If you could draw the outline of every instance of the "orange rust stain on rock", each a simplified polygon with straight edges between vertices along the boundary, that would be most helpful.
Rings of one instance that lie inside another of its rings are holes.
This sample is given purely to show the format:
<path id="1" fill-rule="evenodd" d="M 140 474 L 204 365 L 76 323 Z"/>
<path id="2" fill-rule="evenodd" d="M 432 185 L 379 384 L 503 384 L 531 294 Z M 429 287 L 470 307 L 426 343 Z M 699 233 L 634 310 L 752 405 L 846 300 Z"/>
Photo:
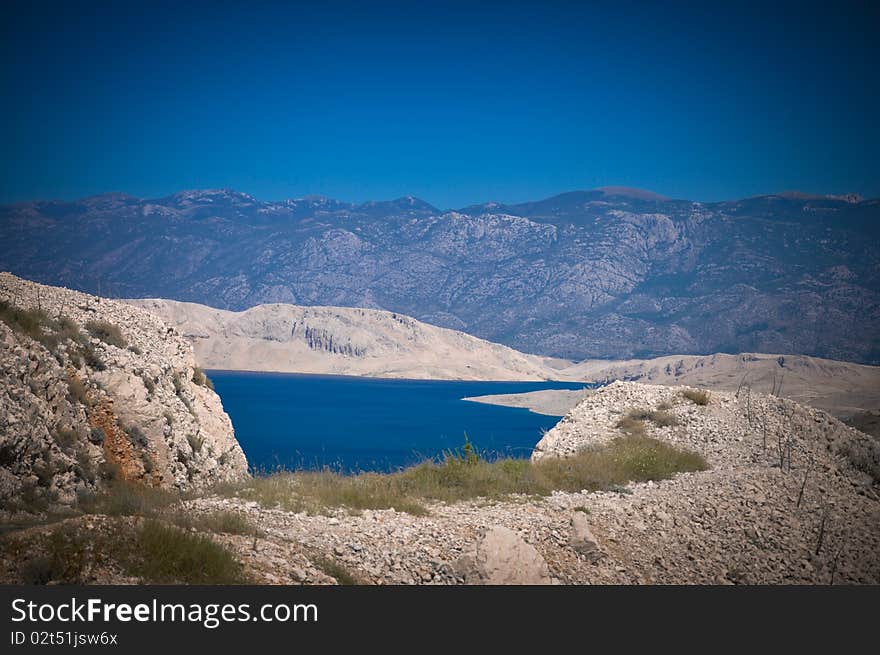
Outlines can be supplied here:
<path id="1" fill-rule="evenodd" d="M 122 480 L 144 482 L 156 487 L 161 486 L 163 477 L 155 467 L 149 472 L 145 469 L 143 456 L 138 453 L 125 431 L 119 426 L 118 419 L 113 409 L 112 400 L 105 398 L 95 400 L 88 387 L 84 385 L 87 391 L 87 414 L 89 423 L 92 428 L 100 428 L 105 436 L 103 447 L 105 460 L 118 468 Z M 69 378 L 81 381 L 75 369 L 68 365 L 67 372 Z M 146 456 L 156 460 L 147 451 Z"/>
<path id="2" fill-rule="evenodd" d="M 134 448 L 127 436 L 119 426 L 111 403 L 102 399 L 92 410 L 89 414 L 90 426 L 102 429 L 105 435 L 103 446 L 105 458 L 108 463 L 116 465 L 119 469 L 122 479 L 130 481 L 138 481 L 144 477 L 144 469 L 139 457 L 135 453 Z"/>

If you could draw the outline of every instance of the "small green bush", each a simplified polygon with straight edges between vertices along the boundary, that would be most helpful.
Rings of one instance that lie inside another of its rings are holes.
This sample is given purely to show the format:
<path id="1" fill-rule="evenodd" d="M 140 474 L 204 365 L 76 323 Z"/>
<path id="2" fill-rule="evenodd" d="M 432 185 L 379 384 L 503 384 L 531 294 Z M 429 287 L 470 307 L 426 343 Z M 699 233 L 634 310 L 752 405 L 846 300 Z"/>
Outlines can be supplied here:
<path id="1" fill-rule="evenodd" d="M 326 574 L 334 578 L 339 585 L 357 585 L 361 584 L 358 578 L 337 560 L 325 557 L 316 557 L 311 561 Z"/>
<path id="2" fill-rule="evenodd" d="M 95 482 L 97 471 L 88 452 L 85 448 L 80 447 L 76 451 L 76 471 L 79 476 L 91 483 Z"/>
<path id="3" fill-rule="evenodd" d="M 94 320 L 86 323 L 85 327 L 91 336 L 100 340 L 107 344 L 120 348 L 125 348 L 127 343 L 119 327 L 106 321 L 100 321 Z"/>
<path id="4" fill-rule="evenodd" d="M 172 378 L 172 383 L 177 396 L 192 415 L 195 416 L 195 411 L 189 399 L 185 393 L 185 377 L 181 374 L 177 373 Z"/>
<path id="5" fill-rule="evenodd" d="M 614 426 L 619 429 L 625 434 L 632 436 L 642 436 L 646 434 L 646 428 L 644 422 L 645 418 L 642 418 L 640 413 L 635 413 L 631 412 L 619 420 Z"/>
<path id="6" fill-rule="evenodd" d="M 50 350 L 58 344 L 58 337 L 55 332 L 55 324 L 44 311 L 37 309 L 23 309 L 16 307 L 5 301 L 0 301 L 0 320 L 8 325 L 13 331 L 26 336 L 42 344 Z"/>
<path id="7" fill-rule="evenodd" d="M 704 390 L 688 389 L 681 390 L 681 396 L 691 401 L 695 404 L 700 406 L 704 406 L 708 405 L 710 396 L 709 392 Z"/>
<path id="8" fill-rule="evenodd" d="M 79 439 L 78 433 L 74 430 L 62 427 L 56 427 L 53 433 L 54 438 L 57 444 L 63 449 L 67 449 L 76 444 Z"/>
<path id="9" fill-rule="evenodd" d="M 67 316 L 60 316 L 56 322 L 56 334 L 61 341 L 70 340 L 76 343 L 82 343 L 85 339 L 77 323 Z"/>
<path id="10" fill-rule="evenodd" d="M 204 438 L 199 435 L 188 433 L 186 436 L 188 444 L 194 453 L 200 452 L 204 444 Z"/>
<path id="11" fill-rule="evenodd" d="M 176 502 L 178 497 L 167 491 L 131 482 L 118 480 L 118 475 L 112 477 L 110 483 L 102 493 L 80 500 L 78 506 L 82 511 L 92 514 L 105 514 L 113 516 L 154 516 L 161 510 Z"/>
<path id="12" fill-rule="evenodd" d="M 180 527 L 199 531 L 240 535 L 257 535 L 260 531 L 244 515 L 233 511 L 218 510 L 207 514 L 194 515 L 182 512 L 172 515 L 170 520 Z"/>
<path id="13" fill-rule="evenodd" d="M 206 374 L 203 369 L 199 367 L 195 367 L 193 375 L 192 380 L 195 384 L 214 390 L 214 385 L 210 378 Z"/>
<path id="14" fill-rule="evenodd" d="M 74 528 L 63 526 L 52 531 L 43 543 L 38 547 L 37 554 L 25 561 L 21 568 L 21 577 L 24 584 L 45 585 L 50 583 L 81 584 L 88 554 L 88 540 Z"/>
<path id="15" fill-rule="evenodd" d="M 131 443 L 141 448 L 146 448 L 149 442 L 147 435 L 139 427 L 134 425 L 124 426 L 120 425 L 120 426 L 126 434 Z"/>
<path id="16" fill-rule="evenodd" d="M 679 420 L 675 415 L 669 412 L 658 409 L 649 413 L 649 418 L 653 423 L 659 427 L 669 427 L 679 425 Z"/>
<path id="17" fill-rule="evenodd" d="M 84 383 L 78 377 L 68 377 L 68 398 L 71 403 L 78 403 L 86 406 L 90 406 L 88 391 Z"/>
<path id="18" fill-rule="evenodd" d="M 85 344 L 81 349 L 82 357 L 87 366 L 99 372 L 106 370 L 106 365 L 102 358 L 97 353 L 91 344 Z"/>

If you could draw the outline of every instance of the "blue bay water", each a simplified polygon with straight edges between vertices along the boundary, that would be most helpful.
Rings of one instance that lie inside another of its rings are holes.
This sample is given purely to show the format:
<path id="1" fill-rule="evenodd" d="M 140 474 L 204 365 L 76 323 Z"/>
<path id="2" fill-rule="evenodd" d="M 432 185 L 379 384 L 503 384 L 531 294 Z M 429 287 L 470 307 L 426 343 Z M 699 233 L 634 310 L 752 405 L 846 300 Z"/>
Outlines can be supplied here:
<path id="1" fill-rule="evenodd" d="M 544 389 L 580 389 L 584 384 L 529 382 L 480 382 L 397 380 L 315 375 L 209 371 L 211 377 L 234 426 L 237 437 L 253 469 L 273 470 L 279 467 L 317 469 L 325 466 L 344 471 L 389 471 L 462 447 L 465 433 L 479 450 L 490 456 L 528 457 L 541 435 L 558 421 L 558 417 L 540 415 L 521 408 L 512 408 L 462 401 L 463 397 L 489 394 L 514 393 Z"/>

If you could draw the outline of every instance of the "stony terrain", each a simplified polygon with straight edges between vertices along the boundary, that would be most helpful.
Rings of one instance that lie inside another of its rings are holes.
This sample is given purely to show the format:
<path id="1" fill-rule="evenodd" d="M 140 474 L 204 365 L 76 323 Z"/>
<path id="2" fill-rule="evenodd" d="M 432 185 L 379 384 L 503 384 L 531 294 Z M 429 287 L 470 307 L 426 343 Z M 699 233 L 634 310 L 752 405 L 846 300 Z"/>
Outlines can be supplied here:
<path id="1" fill-rule="evenodd" d="M 0 508 L 5 511 L 57 503 L 69 504 L 114 479 L 138 481 L 146 485 L 183 490 L 198 488 L 224 480 L 233 480 L 247 475 L 247 464 L 219 398 L 198 375 L 191 347 L 180 335 L 152 314 L 122 303 L 60 288 L 39 285 L 2 272 L 0 279 Z"/>
<path id="2" fill-rule="evenodd" d="M 510 581 L 581 583 L 829 583 L 880 583 L 880 444 L 825 413 L 765 394 L 711 393 L 706 407 L 682 397 L 680 388 L 618 382 L 597 391 L 570 412 L 537 446 L 533 458 L 558 456 L 608 440 L 621 433 L 614 425 L 631 409 L 652 409 L 667 403 L 680 425 L 660 428 L 648 423 L 649 434 L 705 454 L 711 469 L 660 482 L 633 485 L 621 492 L 557 493 L 548 498 L 432 505 L 430 517 L 418 517 L 387 510 L 327 516 L 288 513 L 235 499 L 211 497 L 192 502 L 195 509 L 235 508 L 266 528 L 267 537 L 254 548 L 250 539 L 229 540 L 268 582 L 321 582 L 324 578 L 307 563 L 309 553 L 330 554 L 366 583 L 444 583 L 495 579 L 473 561 L 486 532 L 506 528 L 519 538 L 501 535 L 506 555 L 487 564 Z M 533 559 L 526 545 L 540 553 L 540 561 Z"/>
<path id="3" fill-rule="evenodd" d="M 0 267 L 28 278 L 116 297 L 163 297 L 237 310 L 267 303 L 377 308 L 403 314 L 529 352 L 575 360 L 722 352 L 800 353 L 840 360 L 880 364 L 880 253 L 880 200 L 783 194 L 712 203 L 670 199 L 626 189 L 608 188 L 568 193 L 541 201 L 510 205 L 492 203 L 442 211 L 414 198 L 357 205 L 319 197 L 267 202 L 229 190 L 189 191 L 154 200 L 111 194 L 71 202 L 41 201 L 0 207 Z"/>
<path id="4" fill-rule="evenodd" d="M 420 379 L 495 380 L 528 380 L 567 379 L 564 369 L 572 362 L 527 354 L 456 331 L 426 324 L 404 315 L 372 309 L 332 307 L 306 307 L 284 304 L 261 305 L 241 312 L 225 311 L 197 304 L 158 299 L 125 301 L 156 314 L 191 342 L 200 366 L 213 369 L 289 372 Z"/>
<path id="5" fill-rule="evenodd" d="M 219 510 L 236 512 L 261 529 L 258 535 L 219 534 L 213 537 L 234 551 L 254 581 L 271 584 L 322 584 L 344 580 L 375 584 L 537 583 L 542 584 L 877 584 L 880 580 L 880 444 L 822 411 L 769 395 L 711 391 L 704 406 L 683 395 L 694 389 L 618 382 L 598 390 L 573 409 L 536 447 L 533 458 L 558 457 L 605 442 L 621 434 L 618 422 L 633 410 L 662 411 L 665 417 L 642 421 L 648 435 L 703 453 L 711 467 L 707 470 L 604 492 L 555 493 L 545 498 L 522 497 L 430 505 L 428 516 L 416 516 L 391 510 L 332 511 L 320 515 L 288 511 L 224 493 L 182 501 L 191 516 L 208 515 Z M 91 573 L 95 581 L 127 581 L 99 568 Z M 14 576 L 14 562 L 0 558 L 0 577 Z M 13 535 L 22 541 L 46 528 L 29 528 Z M 85 517 L 92 530 L 102 530 L 102 517 Z"/>

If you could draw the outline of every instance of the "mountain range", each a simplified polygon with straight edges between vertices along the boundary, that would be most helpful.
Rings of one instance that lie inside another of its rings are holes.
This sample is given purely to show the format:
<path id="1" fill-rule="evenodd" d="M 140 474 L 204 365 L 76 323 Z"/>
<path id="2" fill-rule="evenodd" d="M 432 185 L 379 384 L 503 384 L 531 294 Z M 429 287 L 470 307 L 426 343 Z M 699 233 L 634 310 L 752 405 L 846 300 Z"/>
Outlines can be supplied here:
<path id="1" fill-rule="evenodd" d="M 162 297 L 236 311 L 266 303 L 374 308 L 409 315 L 427 323 L 462 331 L 527 352 L 568 359 L 645 357 L 722 352 L 788 352 L 866 363 L 880 363 L 880 200 L 790 193 L 719 202 L 681 200 L 619 187 L 567 193 L 536 202 L 475 205 L 456 210 L 440 210 L 414 197 L 356 204 L 316 196 L 268 203 L 231 190 L 187 191 L 154 200 L 111 193 L 75 201 L 39 201 L 0 206 L 0 268 L 37 281 L 117 297 Z"/>

